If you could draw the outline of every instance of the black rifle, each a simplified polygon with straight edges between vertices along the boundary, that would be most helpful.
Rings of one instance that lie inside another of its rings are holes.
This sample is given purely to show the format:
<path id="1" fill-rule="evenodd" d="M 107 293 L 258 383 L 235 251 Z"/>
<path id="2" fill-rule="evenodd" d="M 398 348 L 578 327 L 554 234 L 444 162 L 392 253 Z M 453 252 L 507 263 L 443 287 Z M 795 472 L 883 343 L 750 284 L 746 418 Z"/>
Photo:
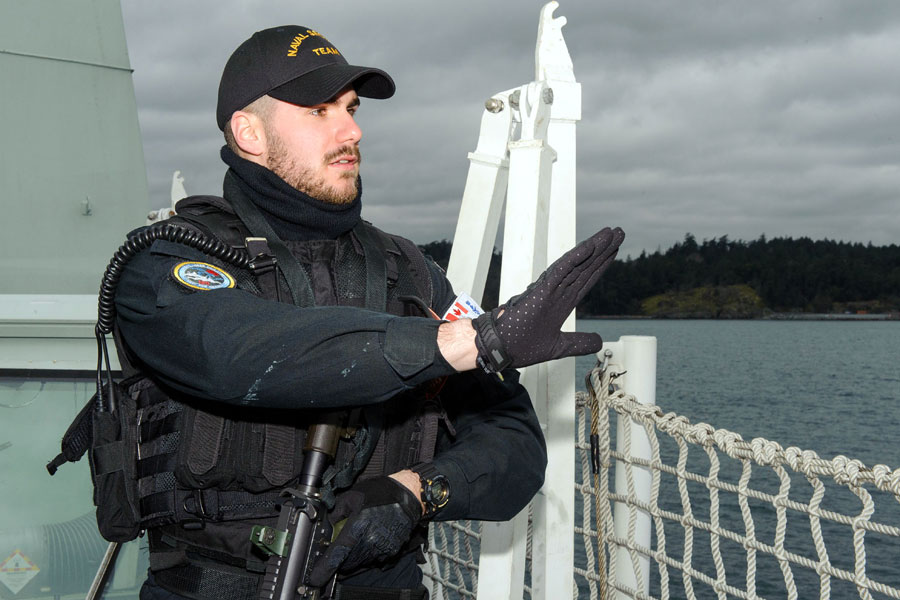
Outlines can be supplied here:
<path id="1" fill-rule="evenodd" d="M 340 421 L 342 415 L 334 415 L 331 422 L 314 425 L 309 428 L 304 453 L 304 461 L 298 487 L 284 489 L 278 522 L 275 527 L 254 526 L 251 535 L 251 541 L 269 555 L 266 572 L 259 588 L 258 600 L 294 600 L 295 596 L 307 600 L 327 600 L 333 598 L 336 581 L 336 575 L 321 589 L 308 586 L 308 578 L 314 563 L 325 551 L 332 540 L 333 528 L 327 517 L 326 510 L 319 493 L 324 472 L 335 456 L 339 438 L 344 429 Z"/>

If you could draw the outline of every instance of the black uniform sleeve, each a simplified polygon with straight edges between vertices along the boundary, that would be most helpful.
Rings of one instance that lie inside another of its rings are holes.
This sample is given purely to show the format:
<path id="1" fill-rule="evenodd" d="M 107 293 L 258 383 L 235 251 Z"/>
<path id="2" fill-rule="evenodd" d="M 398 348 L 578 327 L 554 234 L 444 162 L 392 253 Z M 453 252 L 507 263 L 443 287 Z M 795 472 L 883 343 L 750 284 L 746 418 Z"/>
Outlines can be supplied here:
<path id="1" fill-rule="evenodd" d="M 526 391 L 518 382 L 518 372 L 507 369 L 502 382 L 496 377 L 477 371 L 463 373 L 450 378 L 442 394 L 443 401 L 456 433 L 441 432 L 434 460 L 435 467 L 450 480 L 451 500 L 437 515 L 438 520 L 472 519 L 483 520 L 508 520 L 517 514 L 537 492 L 543 483 L 547 460 L 546 446 L 539 424 Z"/>
<path id="2" fill-rule="evenodd" d="M 176 265 L 185 260 L 213 262 L 209 257 L 181 245 L 158 241 L 148 250 L 137 255 L 125 268 L 115 297 L 121 340 L 139 363 L 167 386 L 196 397 L 235 404 L 284 408 L 324 408 L 363 405 L 382 401 L 435 377 L 456 373 L 438 351 L 436 341 L 438 322 L 432 319 L 395 316 L 353 307 L 327 307 L 305 308 L 264 300 L 242 289 L 193 290 L 178 282 L 173 273 Z"/>
<path id="3" fill-rule="evenodd" d="M 476 369 L 450 377 L 441 393 L 442 402 L 455 431 L 441 430 L 433 464 L 450 482 L 451 500 L 436 516 L 436 520 L 446 521 L 460 519 L 509 520 L 525 506 L 542 486 L 547 462 L 547 452 L 543 435 L 527 391 L 518 382 L 518 372 L 510 369 L 503 372 L 504 380 Z M 433 267 L 435 308 L 445 312 L 456 296 L 446 278 Z"/>

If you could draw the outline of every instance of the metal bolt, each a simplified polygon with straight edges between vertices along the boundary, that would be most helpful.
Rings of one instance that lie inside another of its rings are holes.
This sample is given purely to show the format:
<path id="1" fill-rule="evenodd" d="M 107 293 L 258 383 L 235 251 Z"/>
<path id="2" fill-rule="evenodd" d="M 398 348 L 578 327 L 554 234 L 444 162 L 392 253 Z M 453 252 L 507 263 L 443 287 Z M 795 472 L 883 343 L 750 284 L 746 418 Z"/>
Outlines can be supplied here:
<path id="1" fill-rule="evenodd" d="M 545 104 L 552 105 L 554 97 L 552 88 L 545 88 L 542 96 Z"/>
<path id="2" fill-rule="evenodd" d="M 510 107 L 515 110 L 519 110 L 519 104 L 520 100 L 521 90 L 515 90 L 509 97 Z"/>
<path id="3" fill-rule="evenodd" d="M 268 544 L 271 544 L 275 542 L 275 532 L 271 528 L 267 528 L 264 530 L 263 541 Z"/>
<path id="4" fill-rule="evenodd" d="M 488 99 L 485 103 L 485 107 L 487 111 L 493 113 L 497 113 L 501 112 L 504 108 L 504 104 L 501 99 L 492 97 Z"/>

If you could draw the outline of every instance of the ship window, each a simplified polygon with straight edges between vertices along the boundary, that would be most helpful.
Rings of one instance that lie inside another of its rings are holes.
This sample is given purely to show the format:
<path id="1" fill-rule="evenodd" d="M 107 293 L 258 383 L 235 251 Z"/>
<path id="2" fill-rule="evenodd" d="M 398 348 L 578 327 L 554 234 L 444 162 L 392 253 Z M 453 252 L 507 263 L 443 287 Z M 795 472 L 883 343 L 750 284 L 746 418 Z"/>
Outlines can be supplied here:
<path id="1" fill-rule="evenodd" d="M 3 491 L 0 512 L 0 598 L 39 598 L 77 595 L 83 598 L 90 586 L 108 544 L 97 532 L 87 458 L 62 465 L 52 478 L 44 466 L 59 453 L 61 437 L 79 411 L 92 396 L 96 387 L 92 372 L 36 371 L 0 371 L 0 487 Z M 140 548 L 142 539 L 124 546 L 119 554 L 116 569 L 109 578 L 106 589 L 107 597 L 136 597 L 146 570 L 146 550 Z"/>

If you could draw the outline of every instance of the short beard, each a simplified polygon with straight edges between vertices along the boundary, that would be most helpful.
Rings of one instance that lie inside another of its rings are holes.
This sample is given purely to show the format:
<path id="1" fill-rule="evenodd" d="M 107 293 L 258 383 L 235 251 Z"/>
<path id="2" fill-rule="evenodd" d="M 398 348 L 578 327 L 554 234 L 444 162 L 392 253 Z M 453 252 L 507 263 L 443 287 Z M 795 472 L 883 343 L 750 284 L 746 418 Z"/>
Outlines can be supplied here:
<path id="1" fill-rule="evenodd" d="M 347 179 L 352 179 L 352 187 L 344 191 L 339 190 L 325 182 L 322 177 L 317 177 L 311 170 L 299 167 L 288 156 L 287 149 L 279 136 L 273 132 L 266 132 L 269 144 L 268 161 L 268 168 L 295 189 L 311 197 L 330 204 L 343 205 L 352 203 L 358 195 L 358 185 L 357 176 L 349 173 L 342 176 Z M 327 164 L 339 156 L 352 155 L 356 157 L 358 165 L 362 162 L 358 147 L 348 145 L 330 153 L 323 160 Z"/>

